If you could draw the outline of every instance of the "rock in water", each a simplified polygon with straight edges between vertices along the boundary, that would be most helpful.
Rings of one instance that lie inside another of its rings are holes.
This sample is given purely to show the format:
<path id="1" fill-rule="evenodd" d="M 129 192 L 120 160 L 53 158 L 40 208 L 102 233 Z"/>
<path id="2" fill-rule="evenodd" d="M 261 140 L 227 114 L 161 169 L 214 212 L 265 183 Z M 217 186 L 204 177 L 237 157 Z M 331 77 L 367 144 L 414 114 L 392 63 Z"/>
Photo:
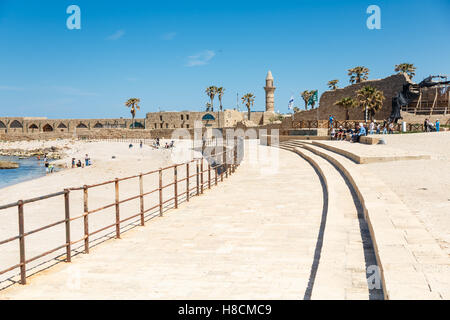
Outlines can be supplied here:
<path id="1" fill-rule="evenodd" d="M 4 161 L 0 161 L 0 169 L 15 169 L 19 168 L 19 164 L 15 162 Z"/>

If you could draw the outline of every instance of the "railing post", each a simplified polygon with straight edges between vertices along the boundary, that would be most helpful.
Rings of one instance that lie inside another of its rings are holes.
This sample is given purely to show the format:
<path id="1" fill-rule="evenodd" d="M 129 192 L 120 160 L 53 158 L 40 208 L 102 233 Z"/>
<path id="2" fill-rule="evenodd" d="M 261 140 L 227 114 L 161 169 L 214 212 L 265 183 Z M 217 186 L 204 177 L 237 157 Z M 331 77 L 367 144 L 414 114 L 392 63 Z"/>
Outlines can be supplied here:
<path id="1" fill-rule="evenodd" d="M 199 195 L 199 164 L 197 159 L 196 164 L 196 185 L 197 195 Z"/>
<path id="2" fill-rule="evenodd" d="M 179 208 L 178 207 L 178 186 L 177 169 L 177 165 L 175 165 L 174 170 L 174 191 L 175 205 L 175 209 Z"/>
<path id="3" fill-rule="evenodd" d="M 211 189 L 211 166 L 209 162 L 208 165 L 208 189 Z"/>
<path id="4" fill-rule="evenodd" d="M 119 196 L 119 180 L 117 177 L 115 180 L 115 202 L 116 220 L 116 238 L 119 239 L 120 239 L 120 215 Z"/>
<path id="5" fill-rule="evenodd" d="M 234 152 L 233 157 L 233 164 L 232 169 L 233 167 L 233 173 L 235 173 L 237 164 L 237 141 L 238 143 L 237 137 L 232 141 L 234 141 L 234 145 L 233 148 Z"/>
<path id="6" fill-rule="evenodd" d="M 67 189 L 64 190 L 65 216 L 65 221 L 66 241 L 66 262 L 71 262 L 71 241 L 70 220 L 70 203 L 69 199 L 70 191 Z"/>
<path id="7" fill-rule="evenodd" d="M 204 172 L 203 157 L 200 161 L 201 165 L 200 167 L 201 175 L 200 182 L 201 180 L 201 192 L 203 195 L 204 191 Z"/>
<path id="8" fill-rule="evenodd" d="M 217 162 L 216 165 L 214 169 L 215 173 L 215 184 L 217 187 L 218 181 L 218 175 L 217 171 L 218 169 Z"/>
<path id="9" fill-rule="evenodd" d="M 139 178 L 140 196 L 140 208 L 141 216 L 140 214 L 141 220 L 141 226 L 143 226 L 145 225 L 144 214 L 144 199 L 143 195 L 144 191 L 143 184 L 143 175 L 144 174 L 140 173 Z"/>
<path id="10" fill-rule="evenodd" d="M 162 170 L 160 167 L 159 172 L 159 207 L 160 215 L 162 218 L 163 214 L 163 200 L 162 177 Z"/>
<path id="11" fill-rule="evenodd" d="M 19 238 L 20 260 L 20 266 L 21 284 L 24 285 L 26 284 L 26 267 L 25 246 L 24 226 L 24 222 L 23 207 L 24 205 L 22 200 L 21 200 L 19 201 L 18 202 L 18 211 L 19 233 Z"/>
<path id="12" fill-rule="evenodd" d="M 189 175 L 190 177 L 189 171 L 189 167 L 190 163 L 189 161 L 186 165 L 186 199 L 188 203 L 189 201 L 190 196 L 189 183 L 189 178 L 190 180 Z"/>
<path id="13" fill-rule="evenodd" d="M 88 254 L 89 254 L 89 232 L 88 213 L 88 188 L 86 184 L 83 188 L 83 192 L 84 214 L 84 234 L 85 240 L 84 238 L 85 253 Z"/>

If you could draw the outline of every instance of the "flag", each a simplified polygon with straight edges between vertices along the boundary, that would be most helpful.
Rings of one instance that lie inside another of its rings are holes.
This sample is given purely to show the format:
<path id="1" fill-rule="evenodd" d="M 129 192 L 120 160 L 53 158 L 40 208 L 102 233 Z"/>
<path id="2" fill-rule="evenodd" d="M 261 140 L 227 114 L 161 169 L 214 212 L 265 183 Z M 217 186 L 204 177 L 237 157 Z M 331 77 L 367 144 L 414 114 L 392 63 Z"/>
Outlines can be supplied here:
<path id="1" fill-rule="evenodd" d="M 294 101 L 294 97 L 292 95 L 289 101 L 288 108 L 289 110 L 293 110 Z"/>
<path id="2" fill-rule="evenodd" d="M 318 90 L 315 90 L 313 95 L 312 95 L 308 101 L 308 105 L 312 105 L 316 102 L 318 101 Z"/>

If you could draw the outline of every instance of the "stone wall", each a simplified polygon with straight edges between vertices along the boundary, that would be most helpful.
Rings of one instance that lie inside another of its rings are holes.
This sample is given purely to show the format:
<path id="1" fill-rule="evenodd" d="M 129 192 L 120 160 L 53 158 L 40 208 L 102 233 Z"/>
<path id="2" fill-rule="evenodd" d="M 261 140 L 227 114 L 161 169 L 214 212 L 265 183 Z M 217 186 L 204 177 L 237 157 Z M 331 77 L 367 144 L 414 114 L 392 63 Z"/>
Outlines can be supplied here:
<path id="1" fill-rule="evenodd" d="M 392 108 L 392 99 L 398 92 L 402 90 L 404 84 L 405 84 L 409 81 L 408 77 L 402 74 L 398 74 L 379 80 L 370 80 L 348 86 L 344 88 L 331 91 L 327 91 L 323 93 L 320 99 L 319 110 L 319 119 L 323 120 L 328 118 L 331 113 L 337 120 L 346 120 L 346 110 L 334 105 L 334 103 L 346 97 L 351 97 L 356 98 L 356 92 L 363 87 L 369 85 L 374 87 L 383 92 L 386 99 L 381 110 L 375 114 L 375 119 L 380 120 L 386 119 L 390 116 Z M 296 121 L 303 120 L 317 120 L 317 109 L 306 111 L 296 113 L 294 117 Z M 355 108 L 350 110 L 349 114 L 350 120 L 364 119 L 364 110 L 359 108 Z"/>

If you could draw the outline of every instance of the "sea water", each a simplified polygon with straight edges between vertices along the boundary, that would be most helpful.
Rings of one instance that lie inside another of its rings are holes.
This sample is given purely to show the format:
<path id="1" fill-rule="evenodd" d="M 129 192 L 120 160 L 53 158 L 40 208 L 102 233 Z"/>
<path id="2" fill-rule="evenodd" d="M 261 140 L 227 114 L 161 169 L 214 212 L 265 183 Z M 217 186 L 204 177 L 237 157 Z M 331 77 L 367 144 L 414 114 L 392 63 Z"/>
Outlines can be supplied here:
<path id="1" fill-rule="evenodd" d="M 37 178 L 46 175 L 45 168 L 43 161 L 39 161 L 34 156 L 33 158 L 19 159 L 18 157 L 10 156 L 0 156 L 0 161 L 11 161 L 19 163 L 20 167 L 16 169 L 0 169 L 0 189 L 5 187 L 29 180 Z"/>

